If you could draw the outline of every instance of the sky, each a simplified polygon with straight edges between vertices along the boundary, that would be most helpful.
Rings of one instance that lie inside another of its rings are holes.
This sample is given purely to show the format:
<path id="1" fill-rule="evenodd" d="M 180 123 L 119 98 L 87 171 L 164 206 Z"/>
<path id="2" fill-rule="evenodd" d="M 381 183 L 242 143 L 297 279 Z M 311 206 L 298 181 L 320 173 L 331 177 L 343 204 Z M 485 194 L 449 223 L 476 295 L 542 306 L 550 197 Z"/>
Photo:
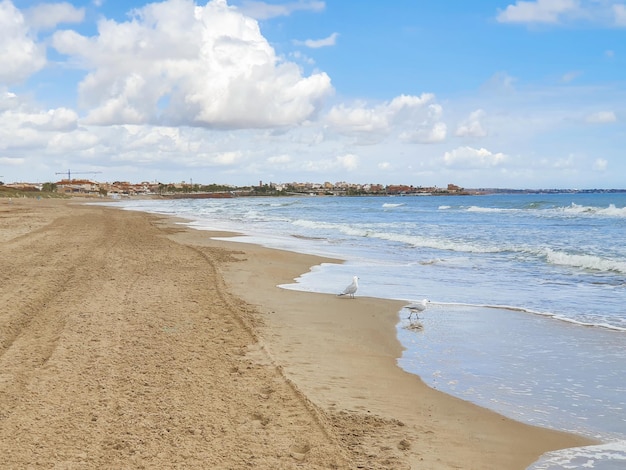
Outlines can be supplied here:
<path id="1" fill-rule="evenodd" d="M 0 0 L 0 182 L 53 182 L 68 176 L 102 181 L 215 183 L 242 186 L 264 183 L 341 182 L 445 187 L 450 183 L 467 188 L 626 188 L 626 0 L 442 0 L 437 2 L 348 0 L 166 0 L 162 2 L 97 0 L 62 2 Z"/>

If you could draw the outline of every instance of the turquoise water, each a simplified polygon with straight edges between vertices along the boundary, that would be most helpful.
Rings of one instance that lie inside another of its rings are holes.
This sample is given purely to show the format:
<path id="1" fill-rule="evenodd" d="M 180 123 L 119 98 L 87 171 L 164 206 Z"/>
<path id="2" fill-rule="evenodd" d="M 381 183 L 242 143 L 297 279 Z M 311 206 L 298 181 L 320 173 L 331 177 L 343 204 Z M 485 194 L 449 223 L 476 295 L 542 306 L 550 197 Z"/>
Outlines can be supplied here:
<path id="1" fill-rule="evenodd" d="M 399 312 L 398 337 L 407 349 L 398 362 L 405 369 L 419 375 L 432 386 L 523 421 L 592 436 L 604 441 L 608 447 L 572 450 L 547 456 L 533 468 L 626 468 L 626 266 L 626 193 L 548 194 L 473 196 L 321 198 L 242 198 L 223 200 L 124 201 L 120 204 L 129 209 L 169 214 L 189 218 L 195 228 L 237 231 L 243 235 L 240 240 L 285 249 L 346 259 L 344 264 L 321 264 L 283 288 L 329 293 L 340 292 L 356 274 L 361 280 L 357 295 L 414 301 L 430 298 L 430 308 L 420 315 L 421 331 L 406 329 L 408 311 Z"/>

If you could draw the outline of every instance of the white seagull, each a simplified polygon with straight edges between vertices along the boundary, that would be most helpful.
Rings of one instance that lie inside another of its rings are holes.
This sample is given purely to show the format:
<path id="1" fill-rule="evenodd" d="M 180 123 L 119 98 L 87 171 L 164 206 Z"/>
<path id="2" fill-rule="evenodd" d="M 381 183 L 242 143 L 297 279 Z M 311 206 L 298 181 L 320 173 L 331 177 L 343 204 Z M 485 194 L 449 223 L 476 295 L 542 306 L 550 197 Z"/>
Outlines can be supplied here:
<path id="1" fill-rule="evenodd" d="M 414 312 L 416 314 L 416 318 L 420 319 L 419 318 L 419 312 L 421 312 L 425 310 L 430 302 L 431 301 L 427 299 L 423 299 L 421 302 L 413 303 L 409 304 L 404 307 L 410 311 L 408 319 L 410 320 Z"/>
<path id="2" fill-rule="evenodd" d="M 351 284 L 346 287 L 342 293 L 338 294 L 340 296 L 347 295 L 353 298 L 358 288 L 358 277 L 354 276 Z"/>

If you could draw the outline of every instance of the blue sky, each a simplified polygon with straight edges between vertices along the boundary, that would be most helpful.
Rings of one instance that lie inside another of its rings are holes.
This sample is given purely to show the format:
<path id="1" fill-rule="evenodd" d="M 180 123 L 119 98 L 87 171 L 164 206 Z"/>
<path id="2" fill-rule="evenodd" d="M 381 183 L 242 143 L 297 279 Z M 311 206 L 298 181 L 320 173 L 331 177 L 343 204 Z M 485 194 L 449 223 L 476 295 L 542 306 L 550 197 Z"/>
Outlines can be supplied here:
<path id="1" fill-rule="evenodd" d="M 537 188 L 626 188 L 626 0 L 507 0 L 418 2 L 407 0 L 390 1 L 300 0 L 284 1 L 214 0 L 207 3 L 179 0 L 159 2 L 98 0 L 49 3 L 34 1 L 0 0 L 0 181 L 56 181 L 68 170 L 102 180 L 218 183 L 240 185 L 291 181 L 372 183 L 438 186 Z"/>

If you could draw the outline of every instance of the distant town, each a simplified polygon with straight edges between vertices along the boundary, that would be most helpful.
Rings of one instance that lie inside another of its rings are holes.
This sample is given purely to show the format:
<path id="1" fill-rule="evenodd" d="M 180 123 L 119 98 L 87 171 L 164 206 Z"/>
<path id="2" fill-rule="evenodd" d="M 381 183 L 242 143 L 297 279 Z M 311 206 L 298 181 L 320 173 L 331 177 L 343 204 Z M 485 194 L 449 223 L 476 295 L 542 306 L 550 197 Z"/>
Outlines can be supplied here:
<path id="1" fill-rule="evenodd" d="M 241 187 L 229 185 L 213 184 L 201 184 L 183 181 L 178 183 L 145 182 L 135 183 L 121 181 L 109 182 L 99 182 L 88 179 L 77 179 L 67 178 L 56 182 L 38 183 L 23 182 L 6 184 L 0 181 L 0 196 L 33 196 L 40 195 L 124 198 L 135 197 L 188 198 L 226 198 L 250 196 L 279 196 L 302 195 L 327 196 L 384 196 L 475 195 L 497 193 L 532 193 L 595 192 L 626 192 L 619 189 L 587 189 L 583 190 L 571 189 L 527 189 L 481 188 L 467 189 L 454 184 L 449 184 L 445 187 L 429 186 L 365 184 L 343 182 L 305 183 L 298 182 L 286 183 L 265 183 L 261 180 L 258 185 Z"/>

